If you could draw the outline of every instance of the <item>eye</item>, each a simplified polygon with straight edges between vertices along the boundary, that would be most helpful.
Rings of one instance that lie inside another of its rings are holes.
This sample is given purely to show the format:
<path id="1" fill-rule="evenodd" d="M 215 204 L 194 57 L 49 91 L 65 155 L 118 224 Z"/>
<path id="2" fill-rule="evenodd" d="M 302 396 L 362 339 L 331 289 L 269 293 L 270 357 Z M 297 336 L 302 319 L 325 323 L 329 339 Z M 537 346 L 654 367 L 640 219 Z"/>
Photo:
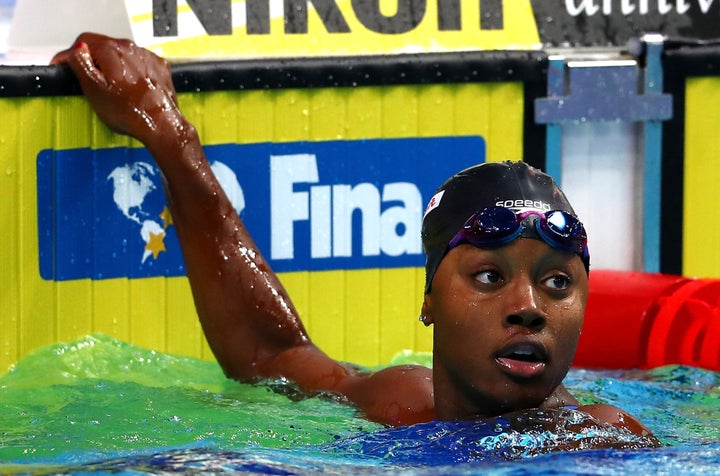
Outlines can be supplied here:
<path id="1" fill-rule="evenodd" d="M 545 279 L 543 282 L 544 285 L 551 289 L 560 291 L 565 290 L 570 286 L 571 281 L 569 277 L 563 274 L 557 274 Z"/>
<path id="2" fill-rule="evenodd" d="M 483 284 L 495 284 L 501 281 L 502 279 L 501 275 L 497 271 L 491 270 L 485 270 L 487 271 L 482 271 L 476 274 L 475 277 L 476 280 Z"/>

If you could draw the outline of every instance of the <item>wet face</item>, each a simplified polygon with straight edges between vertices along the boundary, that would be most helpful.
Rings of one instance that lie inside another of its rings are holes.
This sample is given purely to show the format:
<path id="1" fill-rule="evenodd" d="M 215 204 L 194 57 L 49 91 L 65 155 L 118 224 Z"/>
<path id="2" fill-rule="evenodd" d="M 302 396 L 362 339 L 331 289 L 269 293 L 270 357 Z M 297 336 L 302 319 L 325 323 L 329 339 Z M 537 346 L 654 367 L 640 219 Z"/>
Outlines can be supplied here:
<path id="1" fill-rule="evenodd" d="M 522 238 L 497 250 L 480 249 L 466 244 L 452 249 L 442 261 L 433 280 L 431 291 L 425 298 L 423 313 L 434 326 L 434 384 L 437 417 L 441 419 L 458 419 L 497 415 L 515 410 L 540 406 L 560 385 L 572 363 L 581 330 L 588 293 L 588 278 L 580 258 L 574 254 L 558 251 L 539 240 Z"/>

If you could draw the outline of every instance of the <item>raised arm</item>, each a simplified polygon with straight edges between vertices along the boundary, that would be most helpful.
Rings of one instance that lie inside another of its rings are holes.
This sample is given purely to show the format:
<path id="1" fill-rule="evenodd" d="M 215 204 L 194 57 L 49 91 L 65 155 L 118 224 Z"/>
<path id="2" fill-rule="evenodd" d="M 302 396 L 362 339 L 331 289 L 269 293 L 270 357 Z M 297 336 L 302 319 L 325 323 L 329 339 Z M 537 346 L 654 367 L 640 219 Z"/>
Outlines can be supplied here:
<path id="1" fill-rule="evenodd" d="M 53 61 L 68 64 L 75 73 L 85 94 L 101 120 L 116 132 L 136 137 L 148 148 L 162 172 L 169 204 L 181 245 L 198 313 L 205 333 L 215 355 L 229 376 L 245 380 L 264 375 L 264 365 L 269 358 L 286 349 L 309 344 L 309 339 L 286 292 L 263 258 L 213 174 L 204 154 L 196 131 L 179 110 L 168 64 L 165 60 L 127 40 L 117 40 L 94 34 L 83 34 L 71 49 L 58 54 Z"/>
<path id="2" fill-rule="evenodd" d="M 307 390 L 331 390 L 345 395 L 362 409 L 370 419 L 390 424 L 411 423 L 433 418 L 432 385 L 429 370 L 415 367 L 395 368 L 369 375 L 362 375 L 330 358 L 312 344 L 287 293 L 253 241 L 215 177 L 205 157 L 198 134 L 179 109 L 168 63 L 163 59 L 127 40 L 118 40 L 95 34 L 86 33 L 80 36 L 73 47 L 56 55 L 52 63 L 69 65 L 77 77 L 84 93 L 100 119 L 113 131 L 135 137 L 147 147 L 162 171 L 169 205 L 181 245 L 197 311 L 206 337 L 215 356 L 229 377 L 245 381 L 266 377 L 287 377 Z"/>

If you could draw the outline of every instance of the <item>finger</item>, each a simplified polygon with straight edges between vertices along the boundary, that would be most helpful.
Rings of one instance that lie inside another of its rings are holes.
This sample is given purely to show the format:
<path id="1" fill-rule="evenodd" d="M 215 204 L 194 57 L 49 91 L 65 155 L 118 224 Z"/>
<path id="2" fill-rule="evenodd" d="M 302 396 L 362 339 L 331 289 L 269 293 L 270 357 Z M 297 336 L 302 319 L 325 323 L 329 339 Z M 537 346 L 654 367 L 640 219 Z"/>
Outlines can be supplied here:
<path id="1" fill-rule="evenodd" d="M 56 65 L 63 64 L 67 63 L 70 57 L 75 53 L 76 49 L 87 48 L 87 44 L 79 39 L 73 44 L 73 46 L 65 50 L 59 52 L 54 55 L 50 62 L 51 65 Z"/>
<path id="2" fill-rule="evenodd" d="M 80 34 L 76 39 L 72 47 L 56 53 L 49 63 L 53 65 L 62 64 L 66 63 L 70 55 L 72 55 L 74 50 L 81 44 L 85 44 L 92 43 L 93 45 L 101 42 L 105 40 L 109 40 L 110 38 L 100 34 L 86 32 Z"/>
<path id="3" fill-rule="evenodd" d="M 58 65 L 67 63 L 67 59 L 68 57 L 71 53 L 71 49 L 67 49 L 60 52 L 56 53 L 50 61 L 51 66 L 52 65 Z"/>
<path id="4" fill-rule="evenodd" d="M 72 50 L 68 51 L 66 55 L 63 55 L 64 62 L 72 69 L 79 81 L 84 92 L 89 92 L 93 86 L 107 88 L 107 82 L 103 73 L 95 65 L 93 58 L 87 45 L 79 41 Z"/>
<path id="5" fill-rule="evenodd" d="M 98 70 L 107 78 L 113 78 L 121 76 L 124 72 L 124 68 L 122 62 L 122 57 L 133 48 L 134 44 L 130 40 L 112 38 L 101 34 L 85 32 L 78 36 L 75 43 L 72 47 L 56 54 L 51 60 L 51 64 L 58 64 L 69 63 L 72 57 L 77 55 L 77 50 L 89 52 L 91 61 L 94 65 L 93 69 Z"/>

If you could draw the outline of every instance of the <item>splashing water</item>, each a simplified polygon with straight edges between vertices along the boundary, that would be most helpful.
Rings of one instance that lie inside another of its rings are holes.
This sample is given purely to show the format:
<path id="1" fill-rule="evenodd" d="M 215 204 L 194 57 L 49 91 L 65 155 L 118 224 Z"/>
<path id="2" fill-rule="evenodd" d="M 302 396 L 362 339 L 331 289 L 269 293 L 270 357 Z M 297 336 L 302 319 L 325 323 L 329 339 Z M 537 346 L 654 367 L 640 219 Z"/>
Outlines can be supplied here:
<path id="1" fill-rule="evenodd" d="M 687 474 L 715 471 L 720 463 L 717 420 L 720 408 L 720 375 L 705 370 L 674 366 L 645 371 L 571 371 L 565 383 L 584 403 L 604 402 L 624 408 L 644 422 L 667 446 L 657 449 L 637 449 L 643 442 L 612 428 L 599 426 L 589 430 L 572 430 L 589 416 L 569 409 L 552 412 L 529 411 L 520 415 L 528 431 L 514 431 L 506 418 L 469 422 L 436 422 L 388 430 L 358 417 L 352 407 L 339 403 L 329 394 L 304 399 L 293 386 L 282 380 L 247 386 L 226 379 L 216 363 L 145 350 L 108 337 L 99 335 L 42 349 L 18 363 L 14 369 L 0 378 L 0 462 L 0 473 L 113 472 L 155 473 L 194 472 L 276 474 L 378 473 L 390 470 L 407 474 L 434 474 L 452 469 L 453 474 L 534 474 L 551 471 L 555 474 L 616 474 L 647 471 Z M 409 361 L 429 365 L 428 355 L 400 356 L 394 364 Z M 592 450 L 599 443 L 614 442 L 614 449 Z M 547 431 L 547 423 L 552 421 L 555 431 Z"/>

